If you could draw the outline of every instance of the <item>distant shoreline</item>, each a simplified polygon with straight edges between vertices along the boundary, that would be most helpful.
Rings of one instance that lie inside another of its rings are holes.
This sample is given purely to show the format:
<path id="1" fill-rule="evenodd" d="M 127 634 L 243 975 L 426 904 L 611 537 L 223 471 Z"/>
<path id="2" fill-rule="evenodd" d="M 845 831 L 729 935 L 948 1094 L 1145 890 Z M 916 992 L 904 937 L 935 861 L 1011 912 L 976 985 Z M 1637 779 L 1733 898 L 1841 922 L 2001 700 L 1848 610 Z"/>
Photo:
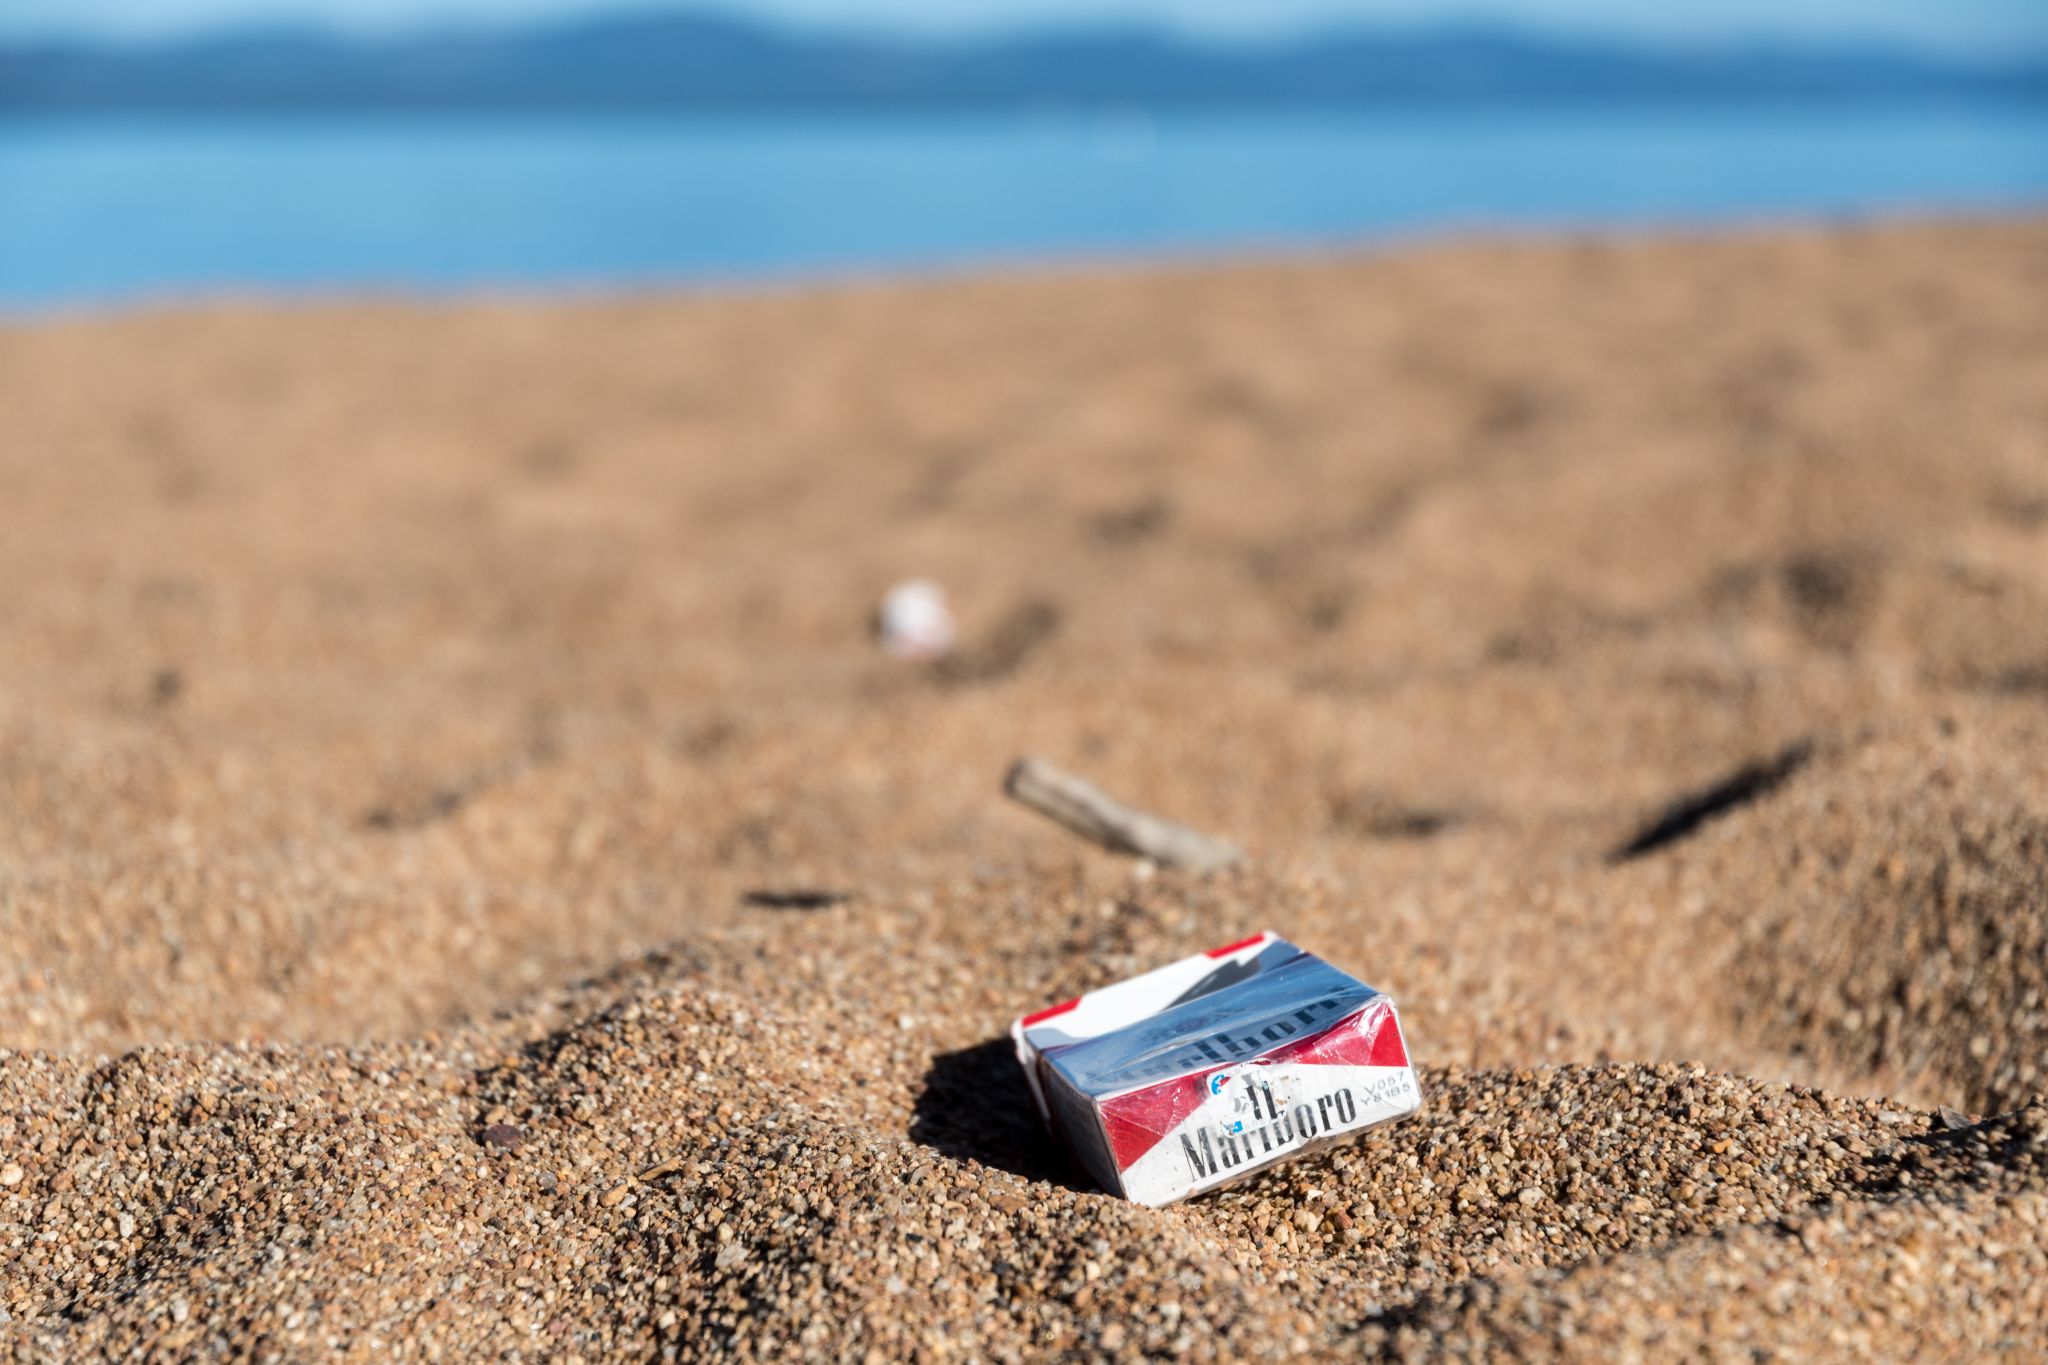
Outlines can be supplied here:
<path id="1" fill-rule="evenodd" d="M 2048 51 L 1972 62 L 1877 45 L 1768 42 L 1690 48 L 1556 36 L 1491 26 L 1337 29 L 1259 45 L 1231 46 L 1140 28 L 1050 30 L 995 38 L 945 41 L 866 32 L 800 32 L 720 16 L 626 16 L 520 29 L 473 29 L 374 39 L 345 38 L 310 30 L 249 29 L 154 45 L 53 42 L 0 44 L 0 114 L 58 110 L 533 109 L 955 110 L 1056 104 L 1234 108 L 1449 107 L 1550 102 L 1604 106 L 1620 103 L 1873 102 L 1959 97 L 2048 103 Z"/>

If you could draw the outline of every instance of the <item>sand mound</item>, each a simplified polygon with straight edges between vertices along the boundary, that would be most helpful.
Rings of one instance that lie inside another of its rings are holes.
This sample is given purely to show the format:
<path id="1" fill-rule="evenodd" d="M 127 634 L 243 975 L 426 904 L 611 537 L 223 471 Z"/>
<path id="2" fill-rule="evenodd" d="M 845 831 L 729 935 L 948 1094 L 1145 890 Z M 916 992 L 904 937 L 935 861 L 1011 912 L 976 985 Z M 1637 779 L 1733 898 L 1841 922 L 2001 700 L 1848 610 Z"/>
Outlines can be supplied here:
<path id="1" fill-rule="evenodd" d="M 705 968 L 655 961 L 620 981 L 574 993 L 601 1008 L 511 1051 L 486 1033 L 363 1049 L 144 1048 L 102 1067 L 20 1055 L 0 1065 L 21 1156 L 0 1208 L 40 1234 L 9 1256 L 10 1311 L 24 1349 L 114 1354 L 143 1349 L 297 1353 L 327 1347 L 646 1353 L 663 1347 L 902 1354 L 953 1347 L 1003 1355 L 1074 1346 L 1239 1353 L 1413 1344 L 1417 1333 L 1540 1338 L 1584 1311 L 1585 1277 L 1673 1274 L 1673 1250 L 1707 1235 L 1759 1229 L 1766 1265 L 1787 1259 L 1778 1242 L 1844 1236 L 1899 1202 L 1937 1198 L 2007 1220 L 2038 1216 L 2047 1149 L 2037 1108 L 1957 1133 L 1910 1112 L 1668 1064 L 1507 1070 L 1431 1069 L 1424 1118 L 1182 1209 L 1151 1212 L 1085 1192 L 1015 1122 L 1017 1081 L 993 1049 L 939 1064 L 921 1088 L 901 1029 L 835 1039 L 746 995 L 715 989 Z M 1969 1320 L 2015 1330 L 2020 1303 Z M 1701 1325 L 1667 1325 L 1674 1343 Z"/>
<path id="2" fill-rule="evenodd" d="M 1430 1071 L 1424 1118 L 1216 1197 L 1161 1213 L 1084 1191 L 1013 1120 L 1019 1098 L 1010 1062 L 988 1047 L 937 1065 L 921 1088 L 902 1029 L 836 1039 L 744 996 L 708 987 L 706 969 L 662 962 L 575 995 L 603 1007 L 515 1050 L 483 1033 L 363 1050 L 146 1048 L 102 1067 L 17 1055 L 0 1065 L 21 1156 L 0 1209 L 39 1235 L 9 1254 L 8 1305 L 23 1350 L 116 1354 L 139 1350 L 300 1353 L 324 1348 L 576 1352 L 739 1349 L 758 1354 L 974 1350 L 999 1356 L 1073 1347 L 1239 1353 L 1405 1348 L 1430 1339 L 1525 1346 L 1599 1328 L 1614 1296 L 1645 1302 L 1616 1318 L 1639 1345 L 1681 1345 L 1741 1314 L 1742 1298 L 1836 1239 L 1878 1273 L 1915 1252 L 1970 1273 L 1940 1280 L 1939 1316 L 1894 1344 L 2016 1340 L 2038 1300 L 1983 1298 L 1985 1275 L 1961 1234 L 1987 1220 L 2037 1265 L 2047 1153 L 2039 1107 L 1957 1133 L 1914 1113 L 1672 1065 Z M 1780 1293 L 1747 1337 L 1788 1346 L 1814 1322 Z M 1753 1250 L 1683 1249 L 1722 1234 Z M 1945 1212 L 1918 1219 L 1893 1207 L 1933 1201 Z M 1885 1304 L 1868 1284 L 1834 1292 Z"/>
<path id="3" fill-rule="evenodd" d="M 2018 222 L 1672 241 L 1460 246 L 1388 257 L 620 302 L 193 309 L 0 328 L 0 478 L 0 1003 L 0 1330 L 17 1356 L 765 1356 L 1318 1355 L 2041 1355 L 2048 740 L 2047 228 Z M 1183 1207 L 1148 1212 L 1091 1192 L 1038 1133 L 1001 1032 L 1016 1011 L 1271 926 L 1401 996 L 1429 1096 L 1419 1119 Z M 1026 751 L 1249 847 L 1249 865 L 1207 878 L 1133 868 L 1003 803 L 996 784 Z M 960 616 L 962 651 L 934 668 L 883 658 L 864 631 L 879 593 L 913 573 L 944 583 Z"/>
<path id="4" fill-rule="evenodd" d="M 2021 740 L 2015 748 L 1958 746 L 1931 735 L 1925 743 L 1866 743 L 1827 761 L 1763 820 L 1772 826 L 1748 846 L 1769 893 L 1742 928 L 1731 1017 L 1760 1039 L 1788 1039 L 1836 1071 L 1879 1078 L 1890 1089 L 1945 1096 L 1977 1113 L 2017 1106 L 2048 1089 L 2048 902 L 2041 873 L 2048 862 L 2048 793 Z"/>

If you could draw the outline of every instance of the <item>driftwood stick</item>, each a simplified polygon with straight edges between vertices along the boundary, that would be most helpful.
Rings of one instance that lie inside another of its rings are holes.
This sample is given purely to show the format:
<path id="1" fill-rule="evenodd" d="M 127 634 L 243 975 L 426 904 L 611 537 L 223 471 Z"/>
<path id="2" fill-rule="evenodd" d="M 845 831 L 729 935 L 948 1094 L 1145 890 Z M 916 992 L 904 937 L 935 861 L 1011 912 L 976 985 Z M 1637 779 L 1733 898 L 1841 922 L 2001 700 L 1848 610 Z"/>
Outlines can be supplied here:
<path id="1" fill-rule="evenodd" d="M 1239 861 L 1244 855 L 1236 845 L 1116 801 L 1085 780 L 1036 758 L 1023 758 L 1012 765 L 1003 784 L 1006 795 L 1111 851 L 1148 858 L 1163 865 L 1206 872 Z"/>

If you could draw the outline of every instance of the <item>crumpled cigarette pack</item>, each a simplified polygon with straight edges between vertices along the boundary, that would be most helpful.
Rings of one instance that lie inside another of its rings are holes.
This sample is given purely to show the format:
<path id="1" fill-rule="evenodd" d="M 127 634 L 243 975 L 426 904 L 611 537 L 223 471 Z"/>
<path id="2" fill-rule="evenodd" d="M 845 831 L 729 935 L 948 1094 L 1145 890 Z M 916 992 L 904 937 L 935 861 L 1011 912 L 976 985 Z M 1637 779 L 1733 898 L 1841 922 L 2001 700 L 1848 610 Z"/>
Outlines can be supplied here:
<path id="1" fill-rule="evenodd" d="M 1422 1100 L 1394 1003 L 1388 996 L 1268 931 L 1016 1019 L 1011 1032 L 1035 1101 L 1050 1130 L 1104 1188 L 1149 1207 L 1171 1203 L 1415 1112 Z"/>

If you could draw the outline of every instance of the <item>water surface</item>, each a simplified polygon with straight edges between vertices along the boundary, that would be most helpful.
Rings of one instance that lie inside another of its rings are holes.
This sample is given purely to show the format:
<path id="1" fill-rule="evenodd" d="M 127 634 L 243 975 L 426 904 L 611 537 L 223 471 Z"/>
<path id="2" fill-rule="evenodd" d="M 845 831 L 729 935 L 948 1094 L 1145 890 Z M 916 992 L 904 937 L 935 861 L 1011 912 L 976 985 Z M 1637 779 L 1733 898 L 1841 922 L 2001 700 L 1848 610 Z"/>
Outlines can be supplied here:
<path id="1" fill-rule="evenodd" d="M 0 121 L 0 305 L 18 309 L 244 291 L 589 286 L 864 273 L 1070 257 L 1134 256 L 1332 244 L 1447 231 L 1604 227 L 2048 205 L 2048 108 L 1965 105 L 1921 108 L 1515 109 L 1322 113 L 849 116 L 558 115 L 478 117 L 385 115 Z"/>

